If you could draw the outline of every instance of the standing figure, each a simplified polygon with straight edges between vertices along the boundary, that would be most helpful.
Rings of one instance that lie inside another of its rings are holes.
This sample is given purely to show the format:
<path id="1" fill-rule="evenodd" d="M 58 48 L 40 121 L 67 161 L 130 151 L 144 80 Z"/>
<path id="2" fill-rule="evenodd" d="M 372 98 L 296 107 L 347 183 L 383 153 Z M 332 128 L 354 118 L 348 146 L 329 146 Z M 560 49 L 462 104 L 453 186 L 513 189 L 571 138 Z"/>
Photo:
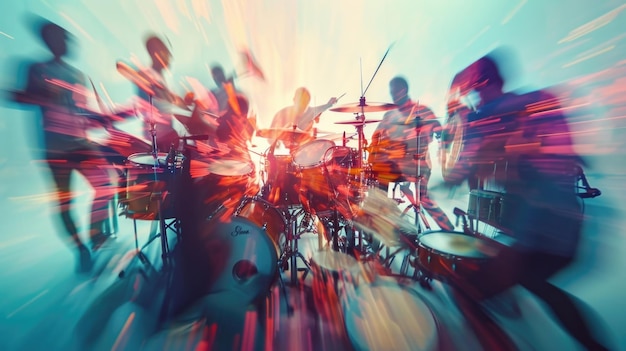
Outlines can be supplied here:
<path id="1" fill-rule="evenodd" d="M 372 136 L 368 161 L 372 166 L 373 175 L 377 178 L 381 190 L 388 192 L 389 182 L 398 182 L 401 190 L 413 205 L 423 207 L 443 230 L 451 231 L 455 228 L 445 213 L 428 195 L 427 189 L 432 167 L 429 152 L 429 146 L 433 140 L 433 136 L 441 131 L 441 126 L 433 112 L 426 106 L 411 100 L 408 94 L 408 82 L 402 77 L 395 77 L 389 82 L 390 93 L 394 103 L 399 107 L 395 110 L 387 111 Z M 411 181 L 415 181 L 419 188 L 419 204 L 410 188 Z"/>
<path id="2" fill-rule="evenodd" d="M 472 152 L 458 158 L 463 161 L 448 171 L 455 183 L 467 179 L 471 189 L 477 189 L 487 184 L 486 179 L 505 191 L 504 204 L 510 209 L 506 216 L 506 226 L 512 233 L 512 244 L 502 247 L 487 268 L 471 281 L 459 280 L 461 289 L 477 300 L 492 295 L 518 283 L 544 302 L 564 329 L 583 346 L 590 350 L 606 350 L 599 340 L 595 338 L 578 302 L 569 294 L 550 282 L 551 277 L 571 266 L 575 260 L 581 239 L 583 223 L 582 209 L 574 187 L 580 158 L 573 153 L 573 144 L 568 125 L 557 98 L 545 89 L 524 94 L 506 93 L 497 50 L 481 58 L 458 74 L 453 81 L 453 88 L 464 94 L 474 90 L 480 100 L 471 108 L 459 108 L 454 101 L 448 104 L 461 115 L 465 123 L 479 121 L 484 123 L 468 125 L 464 135 L 473 137 L 465 145 L 472 145 Z M 493 175 L 494 164 L 506 162 L 506 173 Z"/>
<path id="3" fill-rule="evenodd" d="M 179 136 L 185 134 L 184 127 L 172 117 L 177 110 L 188 110 L 188 102 L 171 91 L 163 74 L 165 70 L 169 69 L 172 58 L 171 51 L 158 36 L 150 36 L 145 43 L 146 49 L 151 59 L 151 66 L 138 71 L 138 79 L 133 79 L 134 83 L 141 80 L 142 84 L 137 84 L 137 94 L 147 105 L 143 110 L 145 123 L 142 137 L 152 141 L 153 134 L 156 133 L 157 151 L 167 152 L 173 143 L 176 147 L 179 140 Z"/>
<path id="4" fill-rule="evenodd" d="M 58 211 L 65 230 L 79 257 L 77 270 L 81 272 L 89 271 L 92 266 L 91 253 L 99 248 L 108 237 L 103 232 L 104 223 L 109 217 L 108 207 L 114 191 L 110 184 L 111 180 L 107 169 L 108 162 L 103 156 L 98 145 L 88 140 L 86 132 L 88 128 L 101 127 L 101 123 L 89 118 L 85 113 L 87 106 L 86 76 L 63 59 L 69 52 L 68 45 L 69 33 L 57 24 L 46 22 L 41 27 L 41 37 L 52 55 L 51 60 L 32 64 L 28 70 L 27 85 L 23 92 L 16 96 L 17 101 L 38 105 L 41 112 L 46 161 L 52 176 L 56 198 L 59 207 Z M 81 240 L 77 226 L 71 215 L 71 204 L 74 199 L 71 180 L 73 172 L 80 172 L 95 191 L 91 205 L 89 237 L 91 244 L 89 249 Z"/>

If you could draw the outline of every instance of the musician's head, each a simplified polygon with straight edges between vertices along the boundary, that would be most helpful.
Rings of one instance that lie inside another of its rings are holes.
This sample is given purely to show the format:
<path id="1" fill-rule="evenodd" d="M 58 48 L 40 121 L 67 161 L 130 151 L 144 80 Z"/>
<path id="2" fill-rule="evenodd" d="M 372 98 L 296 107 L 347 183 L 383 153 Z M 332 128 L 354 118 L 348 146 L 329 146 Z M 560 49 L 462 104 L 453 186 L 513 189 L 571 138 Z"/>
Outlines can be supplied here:
<path id="1" fill-rule="evenodd" d="M 474 65 L 475 66 L 474 79 L 471 89 L 478 93 L 480 100 L 479 105 L 487 103 L 502 96 L 504 92 L 503 91 L 504 82 L 497 56 L 492 54 L 488 54 L 476 61 Z"/>
<path id="2" fill-rule="evenodd" d="M 211 71 L 212 77 L 215 83 L 218 87 L 221 87 L 223 83 L 226 83 L 227 81 L 224 71 L 221 65 L 215 64 L 211 66 Z"/>
<path id="3" fill-rule="evenodd" d="M 152 66 L 155 70 L 159 71 L 165 68 L 169 67 L 171 60 L 172 56 L 170 50 L 160 38 L 152 34 L 146 41 L 146 48 L 152 60 Z"/>
<path id="4" fill-rule="evenodd" d="M 40 34 L 42 39 L 48 48 L 55 58 L 60 58 L 68 54 L 68 45 L 69 33 L 64 29 L 60 26 L 54 23 L 46 21 L 41 25 L 40 30 Z"/>
<path id="5" fill-rule="evenodd" d="M 408 92 L 408 84 L 405 78 L 400 76 L 395 76 L 397 77 L 392 78 L 389 84 L 390 94 L 395 105 L 402 105 L 409 99 Z"/>
<path id="6" fill-rule="evenodd" d="M 304 87 L 300 87 L 295 90 L 295 91 L 293 99 L 294 105 L 298 110 L 302 110 L 306 109 L 310 102 L 311 96 L 309 90 Z"/>

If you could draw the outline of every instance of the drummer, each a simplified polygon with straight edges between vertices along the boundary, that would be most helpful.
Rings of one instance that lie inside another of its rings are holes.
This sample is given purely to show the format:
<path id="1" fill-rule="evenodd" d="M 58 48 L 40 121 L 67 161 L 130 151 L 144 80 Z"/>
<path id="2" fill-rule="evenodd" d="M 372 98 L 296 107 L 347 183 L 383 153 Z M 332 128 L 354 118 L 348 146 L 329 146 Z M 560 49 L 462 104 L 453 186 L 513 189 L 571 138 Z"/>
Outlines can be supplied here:
<path id="1" fill-rule="evenodd" d="M 295 90 L 293 100 L 293 104 L 285 107 L 278 111 L 274 116 L 270 127 L 274 129 L 278 128 L 283 129 L 290 129 L 294 128 L 299 131 L 310 133 L 312 137 L 306 138 L 298 138 L 298 141 L 290 140 L 289 136 L 278 136 L 277 140 L 273 141 L 272 145 L 280 141 L 292 150 L 314 138 L 312 134 L 314 123 L 319 122 L 320 115 L 325 111 L 337 103 L 337 97 L 331 97 L 327 103 L 319 106 L 311 107 L 309 105 L 311 99 L 311 95 L 308 89 L 304 87 L 300 87 Z"/>

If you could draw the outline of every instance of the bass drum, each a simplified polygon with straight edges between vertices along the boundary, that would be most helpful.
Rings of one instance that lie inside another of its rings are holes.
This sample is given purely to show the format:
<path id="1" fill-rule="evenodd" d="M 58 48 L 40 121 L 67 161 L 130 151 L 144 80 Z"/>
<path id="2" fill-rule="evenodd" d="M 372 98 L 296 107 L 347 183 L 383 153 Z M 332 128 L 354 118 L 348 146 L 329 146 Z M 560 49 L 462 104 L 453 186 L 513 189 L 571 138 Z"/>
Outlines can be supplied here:
<path id="1" fill-rule="evenodd" d="M 269 291 L 276 279 L 278 270 L 277 264 L 280 253 L 280 241 L 285 232 L 286 222 L 282 214 L 268 202 L 256 197 L 243 199 L 237 208 L 220 207 L 209 219 L 201 230 L 203 251 L 206 255 L 206 294 L 228 291 L 237 292 L 237 296 L 245 296 L 247 301 L 241 303 L 253 303 L 264 297 Z"/>

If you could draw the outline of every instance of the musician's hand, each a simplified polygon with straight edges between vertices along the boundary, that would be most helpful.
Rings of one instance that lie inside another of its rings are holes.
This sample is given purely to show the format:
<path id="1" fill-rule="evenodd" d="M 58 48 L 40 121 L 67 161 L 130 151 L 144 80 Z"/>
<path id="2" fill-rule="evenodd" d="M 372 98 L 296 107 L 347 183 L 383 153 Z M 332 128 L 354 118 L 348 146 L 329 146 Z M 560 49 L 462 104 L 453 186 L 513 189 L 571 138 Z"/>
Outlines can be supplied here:
<path id="1" fill-rule="evenodd" d="M 191 105 L 195 100 L 195 94 L 192 92 L 187 92 L 184 97 L 183 100 L 186 105 Z"/>

